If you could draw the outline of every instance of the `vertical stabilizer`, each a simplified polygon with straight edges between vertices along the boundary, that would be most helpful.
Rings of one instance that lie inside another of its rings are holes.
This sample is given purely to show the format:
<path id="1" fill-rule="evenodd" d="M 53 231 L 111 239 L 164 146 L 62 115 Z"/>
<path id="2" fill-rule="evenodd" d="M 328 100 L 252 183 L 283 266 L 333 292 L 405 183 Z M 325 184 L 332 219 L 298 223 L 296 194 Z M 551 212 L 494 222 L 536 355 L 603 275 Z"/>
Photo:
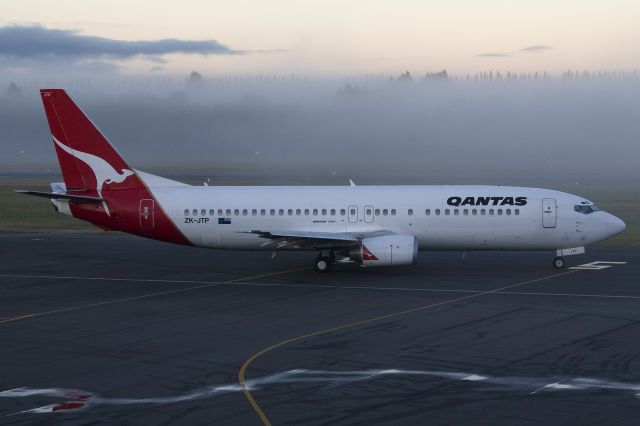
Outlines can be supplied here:
<path id="1" fill-rule="evenodd" d="M 41 95 L 56 152 L 64 179 L 65 194 L 61 195 L 57 193 L 47 194 L 32 194 L 58 199 L 63 198 L 68 211 L 74 217 L 85 220 L 105 229 L 118 230 L 151 238 L 182 244 L 191 244 L 154 197 L 153 192 L 127 163 L 91 121 L 62 89 L 41 89 Z"/>
<path id="2" fill-rule="evenodd" d="M 102 196 L 103 185 L 110 185 L 109 189 L 122 189 L 127 188 L 133 183 L 127 181 L 127 177 L 133 175 L 133 171 L 86 115 L 77 106 L 63 89 L 41 89 L 41 96 L 49 125 L 58 159 L 61 167 L 67 191 L 79 191 L 96 192 L 98 196 Z"/>

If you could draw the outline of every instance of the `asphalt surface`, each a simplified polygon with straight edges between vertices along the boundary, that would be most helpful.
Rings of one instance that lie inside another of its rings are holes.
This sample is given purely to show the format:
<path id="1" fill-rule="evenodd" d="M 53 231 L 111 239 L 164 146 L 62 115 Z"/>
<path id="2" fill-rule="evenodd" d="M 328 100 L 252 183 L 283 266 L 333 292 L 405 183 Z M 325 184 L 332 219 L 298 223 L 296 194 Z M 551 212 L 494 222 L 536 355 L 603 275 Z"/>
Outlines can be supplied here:
<path id="1" fill-rule="evenodd" d="M 269 252 L 224 252 L 181 247 L 120 235 L 0 234 L 0 424 L 223 424 L 380 424 L 569 425 L 638 424 L 640 405 L 640 249 L 593 248 L 583 255 L 566 258 L 569 267 L 600 261 L 627 262 L 600 269 L 552 269 L 553 253 L 495 253 L 421 252 L 418 266 L 370 269 L 338 264 L 329 275 L 312 272 L 313 252 L 280 253 L 274 260 Z"/>

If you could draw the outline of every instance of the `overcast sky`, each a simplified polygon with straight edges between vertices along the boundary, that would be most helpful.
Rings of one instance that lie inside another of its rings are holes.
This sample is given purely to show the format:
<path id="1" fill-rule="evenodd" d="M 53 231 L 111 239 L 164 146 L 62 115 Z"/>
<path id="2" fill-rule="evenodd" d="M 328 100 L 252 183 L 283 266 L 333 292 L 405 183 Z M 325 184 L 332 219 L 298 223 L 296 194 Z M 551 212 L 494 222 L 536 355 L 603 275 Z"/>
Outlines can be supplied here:
<path id="1" fill-rule="evenodd" d="M 151 171 L 180 173 L 195 172 L 215 176 L 241 173 L 336 176 L 340 179 L 357 176 L 415 176 L 428 182 L 506 183 L 599 182 L 610 179 L 639 180 L 637 161 L 640 155 L 640 1 L 493 1 L 284 1 L 138 1 L 1 0 L 0 35 L 0 173 L 58 171 L 57 163 L 37 89 L 49 85 L 65 88 L 134 166 Z M 444 69 L 455 79 L 423 79 L 425 73 Z M 192 69 L 202 73 L 202 81 L 186 81 Z M 390 79 L 410 69 L 413 81 Z M 581 71 L 580 78 L 559 76 L 568 69 Z M 506 78 L 513 73 L 531 73 L 530 77 Z M 465 76 L 491 70 L 477 80 Z"/>
<path id="2" fill-rule="evenodd" d="M 0 21 L 0 66 L 6 72 L 19 74 L 36 69 L 38 64 L 46 63 L 56 70 L 61 63 L 78 65 L 78 70 L 130 73 L 149 72 L 183 74 L 193 69 L 210 74 L 299 73 L 308 75 L 382 73 L 395 73 L 407 69 L 419 73 L 446 68 L 451 73 L 461 74 L 489 69 L 560 72 L 569 69 L 637 70 L 640 59 L 640 2 L 632 0 L 552 0 L 518 1 L 476 0 L 428 1 L 325 0 L 316 2 L 291 0 L 179 1 L 136 0 L 85 1 L 67 0 L 3 0 Z"/>

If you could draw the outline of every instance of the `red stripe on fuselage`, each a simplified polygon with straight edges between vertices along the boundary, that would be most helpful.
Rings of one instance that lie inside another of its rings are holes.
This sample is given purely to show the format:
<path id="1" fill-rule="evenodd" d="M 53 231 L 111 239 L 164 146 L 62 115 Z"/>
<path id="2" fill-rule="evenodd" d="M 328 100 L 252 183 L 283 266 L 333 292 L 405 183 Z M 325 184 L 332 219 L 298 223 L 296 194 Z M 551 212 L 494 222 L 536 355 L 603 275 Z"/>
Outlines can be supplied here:
<path id="1" fill-rule="evenodd" d="M 135 174 L 126 179 L 133 180 L 131 187 L 124 189 L 113 188 L 105 186 L 102 192 L 109 214 L 104 209 L 102 204 L 75 204 L 70 201 L 69 206 L 74 217 L 88 221 L 100 227 L 173 243 L 185 245 L 193 245 L 182 233 L 168 216 L 150 191 Z M 142 199 L 154 199 L 154 216 L 153 227 L 142 229 L 139 208 Z"/>

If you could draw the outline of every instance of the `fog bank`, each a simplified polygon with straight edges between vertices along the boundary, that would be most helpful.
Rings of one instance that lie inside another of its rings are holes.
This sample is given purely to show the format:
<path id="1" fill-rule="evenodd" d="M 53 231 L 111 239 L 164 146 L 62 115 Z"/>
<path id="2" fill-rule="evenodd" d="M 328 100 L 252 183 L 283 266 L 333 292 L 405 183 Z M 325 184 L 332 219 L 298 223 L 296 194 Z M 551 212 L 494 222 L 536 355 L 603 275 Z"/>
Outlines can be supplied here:
<path id="1" fill-rule="evenodd" d="M 364 176 L 378 178 L 412 177 L 425 182 L 513 183 L 521 180 L 546 182 L 553 181 L 586 183 L 607 180 L 639 180 L 640 77 L 616 78 L 463 79 L 391 79 L 383 77 L 340 79 L 312 79 L 297 77 L 218 78 L 196 80 L 135 78 L 106 81 L 17 82 L 17 88 L 1 81 L 0 106 L 0 173 L 58 171 L 57 163 L 37 88 L 54 85 L 66 89 L 133 167 L 157 173 L 194 174 L 215 177 L 229 175 L 290 176 L 294 179 L 312 176 Z"/>

